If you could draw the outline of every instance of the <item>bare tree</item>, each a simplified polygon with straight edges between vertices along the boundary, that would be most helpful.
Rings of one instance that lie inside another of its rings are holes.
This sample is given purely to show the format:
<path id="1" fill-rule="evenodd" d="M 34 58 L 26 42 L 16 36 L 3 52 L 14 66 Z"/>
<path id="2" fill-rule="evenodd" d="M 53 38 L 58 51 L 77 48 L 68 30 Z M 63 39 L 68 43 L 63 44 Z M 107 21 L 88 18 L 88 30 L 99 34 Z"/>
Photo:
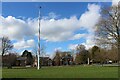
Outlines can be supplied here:
<path id="1" fill-rule="evenodd" d="M 16 53 L 10 53 L 2 57 L 2 62 L 3 66 L 7 66 L 9 68 L 13 68 L 11 67 L 16 65 L 16 61 L 17 57 Z"/>
<path id="2" fill-rule="evenodd" d="M 41 55 L 42 57 L 46 56 L 46 52 L 45 49 L 46 51 L 46 46 L 43 44 L 42 43 L 40 50 Z"/>
<path id="3" fill-rule="evenodd" d="M 3 37 L 2 40 L 2 56 L 7 52 L 13 48 L 13 44 L 11 43 L 11 39 L 10 41 L 8 37 Z"/>
<path id="4" fill-rule="evenodd" d="M 46 55 L 46 50 L 45 52 L 46 48 L 46 47 L 43 43 L 40 48 L 40 51 L 41 55 L 40 56 L 42 57 Z M 37 46 L 34 46 L 33 49 L 34 55 L 38 56 L 37 55 L 38 50 Z"/>
<path id="5" fill-rule="evenodd" d="M 60 55 L 61 51 L 57 50 L 56 50 L 55 54 L 56 52 L 56 54 L 54 58 L 53 59 L 53 60 L 55 64 L 53 64 L 59 66 L 60 64 L 60 57 L 61 59 Z"/>
<path id="6" fill-rule="evenodd" d="M 77 52 L 76 50 L 76 55 L 75 62 L 78 64 L 86 64 L 87 62 L 88 57 L 89 59 L 89 52 L 86 50 L 84 45 L 78 45 L 76 48 Z"/>
<path id="7" fill-rule="evenodd" d="M 76 46 L 77 53 L 81 52 L 81 51 L 85 50 L 85 46 L 81 44 L 81 45 L 78 44 L 77 48 Z"/>
<path id="8" fill-rule="evenodd" d="M 108 50 L 107 51 L 107 55 L 108 59 L 113 61 L 113 63 L 117 63 L 118 59 L 117 48 L 118 47 L 112 46 L 112 48 Z"/>
<path id="9" fill-rule="evenodd" d="M 97 46 L 93 46 L 91 50 L 91 53 L 92 63 L 94 63 L 95 55 L 95 53 L 100 51 L 100 48 Z"/>
<path id="10" fill-rule="evenodd" d="M 110 45 L 108 46 L 113 45 L 117 47 L 118 54 L 120 57 L 120 4 L 116 5 L 118 6 L 113 6 L 109 7 L 105 8 L 107 7 L 102 8 L 101 13 L 101 17 L 97 25 L 96 24 L 97 27 L 96 32 L 96 36 L 97 36 L 96 40 L 100 40 L 96 42 L 98 43 L 99 42 L 101 43 L 99 44 Z"/>

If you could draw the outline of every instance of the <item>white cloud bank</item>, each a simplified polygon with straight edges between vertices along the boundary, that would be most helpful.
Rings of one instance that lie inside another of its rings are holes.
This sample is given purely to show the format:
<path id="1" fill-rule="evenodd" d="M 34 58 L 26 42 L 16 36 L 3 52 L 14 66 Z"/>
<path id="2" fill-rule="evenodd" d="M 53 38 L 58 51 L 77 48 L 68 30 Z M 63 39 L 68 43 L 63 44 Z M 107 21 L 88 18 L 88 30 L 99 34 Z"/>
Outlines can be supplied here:
<path id="1" fill-rule="evenodd" d="M 118 2 L 120 5 L 120 0 L 112 0 L 112 4 L 113 6 L 118 5 Z"/>
<path id="2" fill-rule="evenodd" d="M 1 16 L 0 17 L 0 23 L 1 21 L 0 26 L 0 36 L 7 36 L 12 40 L 21 40 L 25 38 L 23 37 L 27 37 L 25 36 L 30 37 L 34 36 L 34 33 L 32 27 L 28 25 L 25 21 L 20 19 L 16 19 L 15 17 L 9 16 L 5 18 Z"/>
<path id="3" fill-rule="evenodd" d="M 100 12 L 99 14 L 100 10 L 100 6 L 94 4 L 90 5 L 92 4 L 88 4 L 88 11 L 87 11 L 81 15 L 80 20 L 80 26 L 82 26 L 88 30 L 90 32 L 94 32 L 94 28 L 96 23 L 97 23 L 100 16 Z"/>
<path id="4" fill-rule="evenodd" d="M 28 41 L 22 40 L 16 43 L 14 43 L 14 47 L 17 49 L 26 48 L 34 47 L 35 44 L 33 39 L 29 40 L 26 40 Z"/>
<path id="5" fill-rule="evenodd" d="M 95 25 L 98 21 L 98 20 L 100 17 L 100 12 L 99 14 L 100 10 L 100 6 L 93 4 L 91 5 L 90 3 L 88 6 L 88 11 L 87 11 L 81 15 L 79 22 L 80 21 L 79 23 L 80 25 L 81 26 L 87 30 L 88 31 L 88 35 L 87 33 L 85 37 L 84 37 L 86 40 L 86 42 L 80 44 L 82 44 L 86 46 L 86 49 L 88 49 L 92 47 L 95 43 L 94 42 L 94 35 Z M 68 48 L 71 49 L 75 49 L 76 47 L 79 43 L 77 44 L 70 44 Z"/>
<path id="6" fill-rule="evenodd" d="M 77 44 L 71 44 L 67 47 L 71 50 L 76 50 L 76 47 L 79 45 Z"/>
<path id="7" fill-rule="evenodd" d="M 80 19 L 82 20 L 80 22 L 81 26 L 85 26 L 83 27 L 87 29 L 89 33 L 85 38 L 86 38 L 86 42 L 84 43 L 80 43 L 86 46 L 86 49 L 88 49 L 92 47 L 93 45 L 94 47 L 94 32 L 95 26 L 94 26 L 97 22 L 100 16 L 99 12 L 100 8 L 99 6 L 93 5 L 88 5 L 88 11 L 87 11 L 83 14 L 82 15 Z M 77 44 L 70 44 L 68 47 L 69 49 L 73 50 L 79 45 Z M 114 6 L 118 5 L 118 2 L 120 5 L 120 0 L 112 0 L 112 6 Z"/>
<path id="8" fill-rule="evenodd" d="M 56 17 L 54 13 L 52 13 L 48 15 L 52 15 L 52 19 L 42 19 L 41 22 L 41 38 L 47 41 L 51 41 L 55 42 L 60 41 L 74 40 L 79 39 L 83 37 L 86 38 L 86 42 L 83 44 L 88 45 L 94 44 L 94 43 L 90 41 L 92 41 L 94 34 L 93 36 L 94 31 L 94 27 L 100 16 L 99 10 L 100 12 L 100 6 L 95 4 L 89 4 L 88 6 L 88 10 L 80 16 L 80 17 L 78 20 L 76 16 L 73 16 L 69 18 L 57 19 L 57 20 L 55 19 L 57 16 Z M 0 24 L 0 37 L 4 36 L 8 36 L 9 38 L 13 40 L 17 40 L 19 42 L 15 43 L 14 44 L 15 48 L 19 49 L 20 48 L 24 48 L 32 46 L 34 41 L 31 39 L 35 38 L 33 37 L 38 34 L 38 21 L 35 17 L 35 19 L 29 19 L 25 21 L 25 20 L 18 19 L 12 16 L 5 17 L 1 16 L 0 17 L 0 22 L 3 22 L 1 23 Z M 84 33 L 80 34 L 80 33 L 75 34 L 75 31 L 80 29 L 84 29 L 88 31 L 88 34 Z M 24 38 L 26 38 L 26 37 L 30 39 L 25 41 Z M 29 42 L 30 41 L 32 42 Z"/>

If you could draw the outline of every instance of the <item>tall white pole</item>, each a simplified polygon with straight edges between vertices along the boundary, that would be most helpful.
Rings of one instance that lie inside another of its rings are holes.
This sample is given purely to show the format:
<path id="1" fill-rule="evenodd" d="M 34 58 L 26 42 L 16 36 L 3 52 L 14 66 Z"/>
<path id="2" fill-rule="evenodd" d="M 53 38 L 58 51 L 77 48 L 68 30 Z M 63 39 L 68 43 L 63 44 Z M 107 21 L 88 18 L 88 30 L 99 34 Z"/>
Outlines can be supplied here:
<path id="1" fill-rule="evenodd" d="M 39 16 L 38 20 L 39 26 L 38 24 L 39 28 L 38 26 L 39 31 L 38 29 L 39 33 L 38 38 L 38 65 L 37 70 L 38 68 L 38 71 L 41 66 L 40 61 L 39 57 L 40 59 L 40 16 L 41 16 L 40 12 L 41 6 L 39 8 Z"/>
<path id="2" fill-rule="evenodd" d="M 90 59 L 88 57 L 88 66 L 90 63 Z"/>

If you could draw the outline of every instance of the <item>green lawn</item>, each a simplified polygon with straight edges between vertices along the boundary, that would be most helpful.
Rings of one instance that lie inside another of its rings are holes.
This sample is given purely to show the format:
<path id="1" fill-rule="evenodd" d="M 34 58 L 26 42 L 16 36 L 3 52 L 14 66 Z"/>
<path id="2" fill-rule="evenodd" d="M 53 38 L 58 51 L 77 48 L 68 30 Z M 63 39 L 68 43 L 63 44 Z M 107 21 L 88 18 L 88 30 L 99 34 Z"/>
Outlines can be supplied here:
<path id="1" fill-rule="evenodd" d="M 60 67 L 44 67 L 39 70 L 38 70 L 34 68 L 20 69 L 9 69 L 3 68 L 2 73 L 2 77 L 5 78 L 118 78 L 118 67 L 110 67 L 94 66 L 64 66 L 64 67 L 62 66 Z"/>

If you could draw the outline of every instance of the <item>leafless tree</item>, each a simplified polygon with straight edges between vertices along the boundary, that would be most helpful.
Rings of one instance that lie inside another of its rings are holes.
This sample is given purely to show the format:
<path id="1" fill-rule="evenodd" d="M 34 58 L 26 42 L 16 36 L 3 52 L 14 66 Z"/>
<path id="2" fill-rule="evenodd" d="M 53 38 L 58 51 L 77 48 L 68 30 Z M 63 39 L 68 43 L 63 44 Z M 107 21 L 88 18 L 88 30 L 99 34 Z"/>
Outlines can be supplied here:
<path id="1" fill-rule="evenodd" d="M 2 40 L 2 56 L 7 52 L 13 48 L 13 44 L 11 43 L 11 39 L 10 41 L 8 37 L 3 37 Z"/>
<path id="2" fill-rule="evenodd" d="M 56 50 L 55 54 L 56 52 L 56 54 L 54 58 L 55 59 L 53 59 L 55 64 L 53 64 L 59 66 L 60 64 L 60 57 L 61 59 L 60 55 L 61 51 L 57 50 Z"/>
<path id="3" fill-rule="evenodd" d="M 96 30 L 96 34 L 97 38 L 96 37 L 97 43 L 100 42 L 98 43 L 105 45 L 103 46 L 108 45 L 110 45 L 108 46 L 113 45 L 117 47 L 118 56 L 120 56 L 120 4 L 117 4 L 119 5 L 108 7 L 106 7 L 102 8 L 101 13 L 101 17 L 97 25 L 95 26 L 97 26 Z"/>
<path id="4" fill-rule="evenodd" d="M 46 46 L 43 44 L 42 43 L 40 50 L 41 56 L 44 56 L 42 57 L 46 56 L 46 53 L 45 49 L 46 51 Z"/>
<path id="5" fill-rule="evenodd" d="M 10 53 L 8 54 L 3 56 L 2 58 L 2 62 L 3 66 L 7 66 L 9 68 L 13 68 L 11 67 L 16 65 L 16 61 L 17 57 L 16 53 Z"/>
<path id="6" fill-rule="evenodd" d="M 81 45 L 78 44 L 77 48 L 76 46 L 77 53 L 81 52 L 81 51 L 85 50 L 85 46 L 81 44 Z"/>
<path id="7" fill-rule="evenodd" d="M 99 52 L 100 50 L 101 49 L 97 46 L 93 46 L 91 50 L 91 58 L 93 61 L 91 62 L 94 62 L 96 52 Z"/>

